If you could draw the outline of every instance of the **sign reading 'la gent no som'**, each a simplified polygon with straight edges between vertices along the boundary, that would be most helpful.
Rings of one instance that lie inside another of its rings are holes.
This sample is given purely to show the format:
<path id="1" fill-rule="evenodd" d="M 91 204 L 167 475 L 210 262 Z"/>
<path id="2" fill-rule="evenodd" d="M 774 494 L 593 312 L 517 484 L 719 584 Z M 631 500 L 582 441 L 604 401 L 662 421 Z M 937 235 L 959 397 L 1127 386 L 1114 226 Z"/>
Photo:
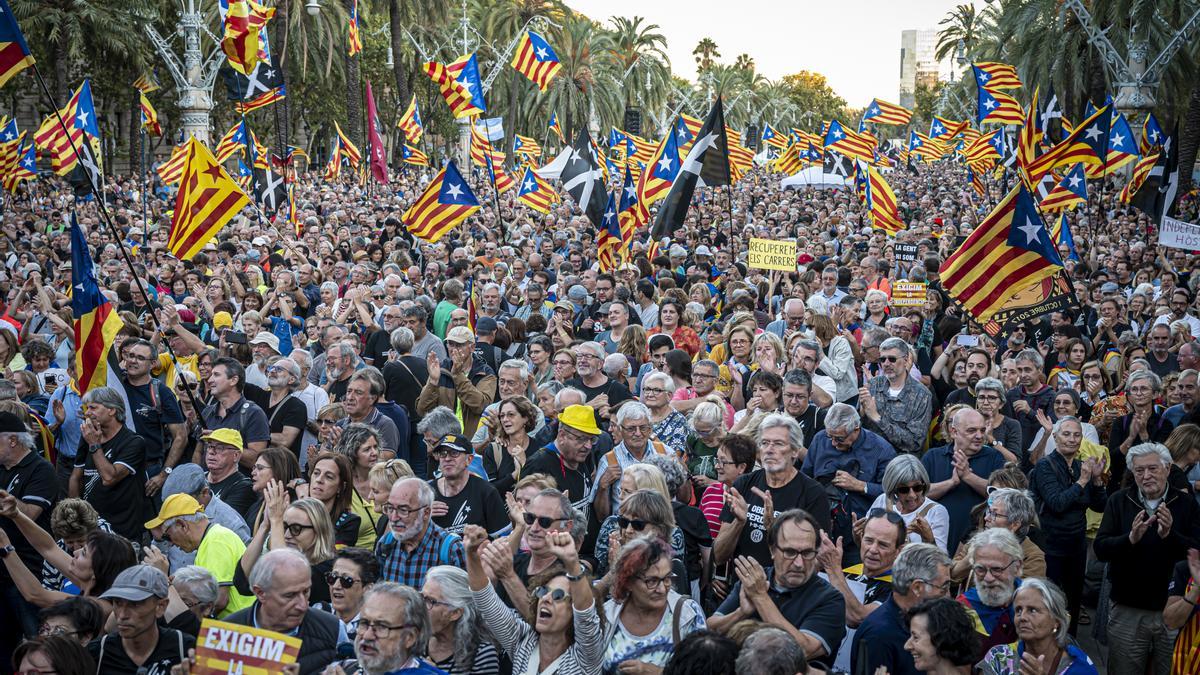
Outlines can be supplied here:
<path id="1" fill-rule="evenodd" d="M 758 238 L 751 238 L 748 249 L 748 264 L 749 268 L 795 272 L 797 258 L 795 241 L 780 241 Z"/>
<path id="2" fill-rule="evenodd" d="M 296 662 L 302 641 L 297 638 L 270 631 L 213 620 L 205 619 L 202 623 L 196 646 L 195 656 L 196 664 L 190 671 L 193 675 L 279 675 L 283 673 L 283 666 Z"/>

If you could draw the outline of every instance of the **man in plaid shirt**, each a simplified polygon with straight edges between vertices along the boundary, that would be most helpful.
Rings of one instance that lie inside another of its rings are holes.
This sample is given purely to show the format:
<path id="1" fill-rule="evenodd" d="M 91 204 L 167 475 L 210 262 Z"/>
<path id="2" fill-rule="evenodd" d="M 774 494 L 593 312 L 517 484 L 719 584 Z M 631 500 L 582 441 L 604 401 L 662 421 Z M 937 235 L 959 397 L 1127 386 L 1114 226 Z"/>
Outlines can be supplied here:
<path id="1" fill-rule="evenodd" d="M 382 580 L 401 583 L 418 589 L 422 588 L 428 569 L 440 565 L 450 565 L 465 569 L 465 557 L 461 538 L 448 532 L 431 521 L 431 510 L 434 500 L 434 492 L 427 483 L 417 478 L 407 478 L 396 481 L 382 510 L 389 520 L 389 531 L 378 541 L 375 552 L 380 564 Z"/>

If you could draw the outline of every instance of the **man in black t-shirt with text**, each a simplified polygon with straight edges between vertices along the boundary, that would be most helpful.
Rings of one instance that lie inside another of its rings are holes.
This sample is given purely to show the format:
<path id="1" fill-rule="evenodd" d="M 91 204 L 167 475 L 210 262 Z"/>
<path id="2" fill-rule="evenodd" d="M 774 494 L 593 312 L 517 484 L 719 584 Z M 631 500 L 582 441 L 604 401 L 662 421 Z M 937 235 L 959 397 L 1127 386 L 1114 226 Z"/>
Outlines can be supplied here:
<path id="1" fill-rule="evenodd" d="M 494 487 L 485 479 L 469 471 L 468 467 L 474 455 L 469 440 L 463 436 L 452 434 L 441 439 L 429 454 L 441 472 L 441 476 L 428 482 L 434 490 L 435 500 L 431 508 L 432 521 L 438 526 L 460 536 L 466 525 L 474 524 L 482 526 L 493 536 L 509 525 L 505 502 Z"/>
<path id="2" fill-rule="evenodd" d="M 81 443 L 70 480 L 70 496 L 83 498 L 95 507 L 100 517 L 108 521 L 113 531 L 134 541 L 140 541 L 145 536 L 143 508 L 144 495 L 145 441 L 125 426 L 125 402 L 117 389 L 101 387 L 89 391 L 82 399 L 85 420 L 81 423 Z"/>

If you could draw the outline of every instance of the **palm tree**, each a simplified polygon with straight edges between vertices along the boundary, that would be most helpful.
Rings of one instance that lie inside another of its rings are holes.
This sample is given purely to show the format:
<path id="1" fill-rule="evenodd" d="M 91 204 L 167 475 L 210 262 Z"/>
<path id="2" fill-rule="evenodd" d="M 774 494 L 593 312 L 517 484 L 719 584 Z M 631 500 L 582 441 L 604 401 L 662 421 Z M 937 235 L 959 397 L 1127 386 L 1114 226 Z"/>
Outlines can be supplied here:
<path id="1" fill-rule="evenodd" d="M 619 75 L 625 75 L 624 80 L 617 85 L 625 92 L 624 101 L 627 108 L 635 99 L 648 106 L 656 106 L 664 94 L 670 72 L 669 61 L 665 52 L 667 41 L 657 24 L 646 24 L 644 18 L 636 16 L 631 19 L 624 17 L 613 17 L 611 35 L 613 44 L 610 56 L 619 70 Z"/>
<path id="2" fill-rule="evenodd" d="M 567 10 L 560 0 L 504 0 L 499 2 L 486 2 L 479 5 L 483 12 L 482 31 L 499 49 L 507 45 L 518 36 L 518 32 L 531 20 L 541 17 L 557 23 L 561 22 Z M 510 73 L 504 78 L 508 96 L 508 103 L 505 116 L 513 134 L 522 129 L 520 116 L 519 97 L 523 94 L 529 95 L 538 93 L 536 87 L 513 69 L 509 68 Z M 507 64 L 496 63 L 493 67 L 507 68 Z"/>
<path id="3" fill-rule="evenodd" d="M 717 44 L 710 37 L 704 37 L 697 45 L 693 52 L 697 65 L 699 71 L 706 71 L 712 67 L 716 59 L 720 58 Z"/>
<path id="4" fill-rule="evenodd" d="M 973 4 L 960 4 L 938 23 L 946 27 L 938 32 L 938 41 L 935 54 L 936 59 L 940 61 L 953 53 L 960 43 L 967 53 L 973 47 L 977 37 L 978 25 L 978 16 Z"/>
<path id="5" fill-rule="evenodd" d="M 754 71 L 755 67 L 755 61 L 753 57 L 748 54 L 744 53 L 738 55 L 735 60 L 734 67 L 750 71 Z"/>
<path id="6" fill-rule="evenodd" d="M 569 140 L 581 126 L 588 124 L 593 109 L 601 120 L 615 121 L 622 111 L 620 94 L 606 80 L 615 79 L 620 73 L 614 73 L 615 65 L 609 57 L 612 51 L 612 36 L 592 20 L 580 15 L 571 15 L 559 35 L 559 42 L 556 46 L 562 69 L 545 94 L 537 98 L 531 110 L 539 114 L 538 120 L 549 116 L 549 110 L 558 113 L 560 122 Z"/>

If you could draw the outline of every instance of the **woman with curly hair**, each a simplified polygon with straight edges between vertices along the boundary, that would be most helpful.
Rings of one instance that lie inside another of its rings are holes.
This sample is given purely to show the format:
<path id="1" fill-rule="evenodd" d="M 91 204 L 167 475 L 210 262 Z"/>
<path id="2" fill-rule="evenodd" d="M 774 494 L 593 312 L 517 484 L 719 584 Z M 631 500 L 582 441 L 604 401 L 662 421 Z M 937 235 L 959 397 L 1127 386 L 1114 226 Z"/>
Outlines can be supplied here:
<path id="1" fill-rule="evenodd" d="M 703 610 L 695 601 L 672 590 L 672 551 L 670 545 L 659 536 L 639 536 L 625 544 L 615 562 L 611 598 L 604 604 L 608 627 L 604 642 L 606 648 L 602 665 L 604 672 L 624 671 L 633 662 L 661 668 L 669 661 L 678 643 L 689 634 L 706 628 Z"/>
<path id="2" fill-rule="evenodd" d="M 350 511 L 360 517 L 358 538 L 354 545 L 368 549 L 373 548 L 376 538 L 374 523 L 379 514 L 373 512 L 367 502 L 370 491 L 369 471 L 379 459 L 380 443 L 380 434 L 374 427 L 361 423 L 350 423 L 343 429 L 334 452 L 346 458 L 351 466 L 351 496 Z"/>
<path id="3" fill-rule="evenodd" d="M 949 598 L 938 598 L 921 602 L 908 613 L 908 619 L 910 636 L 905 643 L 905 648 L 912 656 L 917 670 L 932 675 L 970 675 L 978 655 L 979 639 L 972 620 L 961 604 Z"/>
<path id="4" fill-rule="evenodd" d="M 685 351 L 694 359 L 699 353 L 701 348 L 699 335 L 690 327 L 683 322 L 685 307 L 683 303 L 675 299 L 669 299 L 661 303 L 659 317 L 660 325 L 650 330 L 647 335 L 662 334 L 671 336 L 676 347 Z"/>
<path id="5" fill-rule="evenodd" d="M 495 440 L 482 449 L 484 468 L 492 485 L 503 495 L 512 490 L 527 460 L 542 447 L 530 434 L 538 423 L 538 409 L 526 396 L 515 396 L 503 400 L 497 413 L 498 423 Z"/>

